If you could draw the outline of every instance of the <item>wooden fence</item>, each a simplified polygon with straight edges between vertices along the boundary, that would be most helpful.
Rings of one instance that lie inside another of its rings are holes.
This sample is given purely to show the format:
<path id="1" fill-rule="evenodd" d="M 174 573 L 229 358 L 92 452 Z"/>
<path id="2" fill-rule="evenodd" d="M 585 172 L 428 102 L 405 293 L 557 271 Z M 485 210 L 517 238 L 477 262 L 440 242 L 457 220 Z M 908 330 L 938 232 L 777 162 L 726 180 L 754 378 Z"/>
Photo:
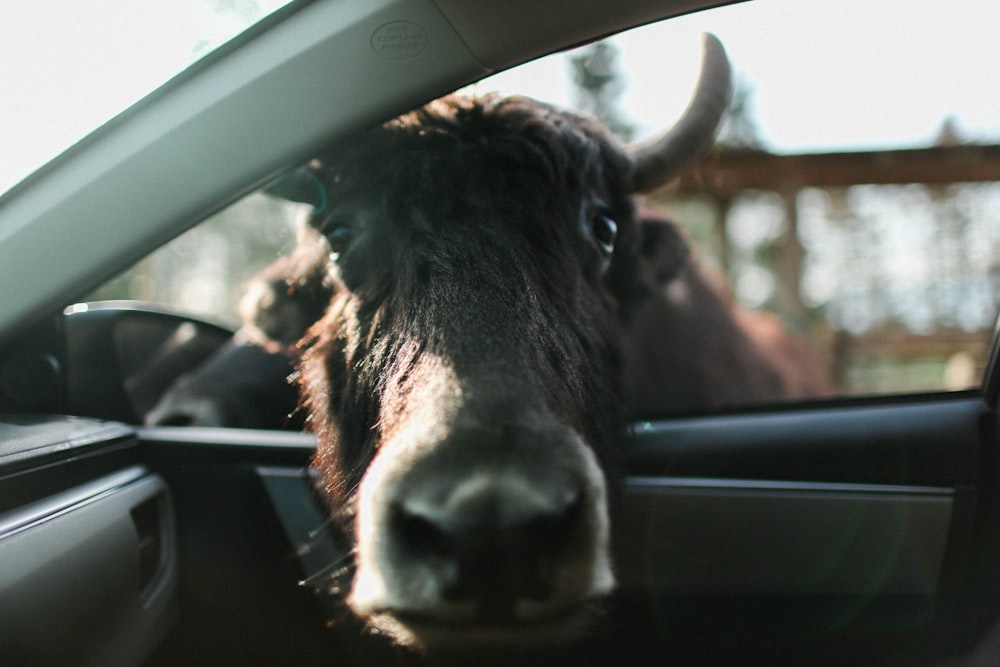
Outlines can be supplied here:
<path id="1" fill-rule="evenodd" d="M 805 255 L 798 233 L 798 193 L 805 188 L 842 188 L 857 185 L 887 185 L 920 184 L 939 187 L 957 183 L 1000 182 L 1000 145 L 957 144 L 916 149 L 781 155 L 755 150 L 714 150 L 690 168 L 665 192 L 668 198 L 682 198 L 695 195 L 711 197 L 717 208 L 717 218 L 723 226 L 728 212 L 737 197 L 753 191 L 773 192 L 783 200 L 787 224 L 777 244 L 774 269 L 777 280 L 775 308 L 782 317 L 801 328 L 818 327 L 809 308 L 803 303 L 799 287 Z M 961 355 L 970 356 L 978 373 L 987 362 L 993 332 L 967 332 L 951 329 L 939 329 L 927 335 L 912 333 L 896 326 L 857 335 L 828 331 L 822 335 L 834 367 L 834 377 L 848 393 L 866 393 L 866 385 L 850 387 L 852 367 L 874 360 L 903 368 L 916 362 L 933 363 L 945 367 Z M 729 265 L 724 251 L 720 260 L 725 268 Z M 725 229 L 720 229 L 719 236 L 725 238 Z"/>

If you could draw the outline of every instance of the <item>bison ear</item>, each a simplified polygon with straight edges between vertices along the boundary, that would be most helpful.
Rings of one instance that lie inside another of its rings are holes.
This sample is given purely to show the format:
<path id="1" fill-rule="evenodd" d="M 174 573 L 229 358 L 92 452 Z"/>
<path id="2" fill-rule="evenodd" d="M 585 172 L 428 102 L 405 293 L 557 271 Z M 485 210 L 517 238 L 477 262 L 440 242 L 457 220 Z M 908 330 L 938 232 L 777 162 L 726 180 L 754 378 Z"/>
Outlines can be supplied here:
<path id="1" fill-rule="evenodd" d="M 691 252 L 690 246 L 686 235 L 674 222 L 657 214 L 651 214 L 644 210 L 637 220 L 639 235 L 638 269 L 640 282 L 648 289 L 656 289 L 677 277 L 688 262 Z"/>
<path id="2" fill-rule="evenodd" d="M 318 233 L 306 224 L 300 228 L 298 245 L 292 255 L 281 258 L 265 269 L 252 280 L 240 307 L 243 323 L 240 334 L 243 339 L 273 352 L 293 353 L 296 344 L 311 326 L 322 317 L 336 290 L 327 277 L 323 246 L 314 236 Z"/>
<path id="3" fill-rule="evenodd" d="M 241 338 L 270 352 L 289 352 L 294 344 L 301 338 L 311 323 L 308 310 L 293 285 L 279 276 L 267 275 L 274 270 L 280 268 L 282 263 L 279 261 L 253 280 L 240 305 L 243 326 L 238 334 Z"/>
<path id="4" fill-rule="evenodd" d="M 283 173 L 264 189 L 265 193 L 270 196 L 294 202 L 312 205 L 314 214 L 320 212 L 326 208 L 327 202 L 327 194 L 325 188 L 315 172 L 319 167 L 319 162 L 314 160 L 310 164 Z"/>

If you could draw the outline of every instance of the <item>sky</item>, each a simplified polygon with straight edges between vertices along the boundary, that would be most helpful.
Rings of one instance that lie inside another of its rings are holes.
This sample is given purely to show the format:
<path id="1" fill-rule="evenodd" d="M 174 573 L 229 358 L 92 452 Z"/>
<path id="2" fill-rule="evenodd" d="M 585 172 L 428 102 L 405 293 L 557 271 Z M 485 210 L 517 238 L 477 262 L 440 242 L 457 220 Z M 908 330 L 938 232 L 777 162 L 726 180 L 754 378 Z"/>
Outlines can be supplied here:
<path id="1" fill-rule="evenodd" d="M 613 37 L 621 52 L 621 64 L 629 82 L 621 102 L 646 134 L 675 119 L 686 103 L 696 76 L 701 32 L 713 32 L 724 42 L 738 78 L 752 87 L 751 103 L 765 144 L 777 152 L 912 146 L 933 141 L 944 119 L 951 116 L 971 140 L 1000 141 L 1000 3 L 989 0 L 819 0 L 758 0 L 682 17 Z M 569 102 L 566 90 L 550 83 L 564 63 L 537 63 L 538 73 L 528 69 L 499 76 L 480 87 L 512 88 L 559 103 Z"/>
<path id="2" fill-rule="evenodd" d="M 951 117 L 965 139 L 1000 142 L 1000 38 L 1000 3 L 993 0 L 817 0 L 758 0 L 672 20 L 612 38 L 621 51 L 620 64 L 628 79 L 621 105 L 643 135 L 669 124 L 682 110 L 696 77 L 700 32 L 712 31 L 723 40 L 740 80 L 752 87 L 751 103 L 764 144 L 776 152 L 916 146 L 933 142 L 944 119 Z M 282 3 L 278 0 L 4 0 L 0 10 L 0 192 L 209 50 Z M 477 89 L 527 94 L 561 104 L 570 104 L 566 57 L 561 55 L 481 83 Z"/>
<path id="3" fill-rule="evenodd" d="M 197 59 L 286 2 L 281 0 L 14 0 L 0 1 L 0 194 L 33 170 L 138 100 Z"/>

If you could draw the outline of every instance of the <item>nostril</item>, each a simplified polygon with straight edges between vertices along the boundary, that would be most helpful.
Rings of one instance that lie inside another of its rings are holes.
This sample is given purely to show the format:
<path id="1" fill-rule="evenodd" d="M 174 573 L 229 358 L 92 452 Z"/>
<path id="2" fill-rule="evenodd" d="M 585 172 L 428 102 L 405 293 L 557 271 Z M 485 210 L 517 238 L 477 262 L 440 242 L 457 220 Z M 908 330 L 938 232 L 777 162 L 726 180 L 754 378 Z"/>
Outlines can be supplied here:
<path id="1" fill-rule="evenodd" d="M 540 515 L 526 523 L 521 530 L 523 534 L 522 541 L 528 545 L 532 545 L 538 552 L 546 552 L 554 550 L 567 543 L 581 524 L 583 517 L 583 498 L 575 497 L 563 507 Z"/>
<path id="2" fill-rule="evenodd" d="M 488 493 L 462 495 L 462 501 L 430 504 L 411 498 L 392 503 L 389 515 L 390 533 L 398 551 L 413 563 L 421 562 L 432 569 L 442 585 L 442 593 L 450 600 L 479 600 L 482 610 L 489 608 L 500 614 L 510 614 L 516 599 L 542 599 L 550 595 L 562 563 L 574 559 L 573 549 L 583 529 L 586 500 L 582 494 L 568 494 L 564 500 L 557 501 L 547 494 L 523 494 L 500 493 L 494 488 Z"/>
<path id="3" fill-rule="evenodd" d="M 401 545 L 412 552 L 417 556 L 431 556 L 441 558 L 451 556 L 457 548 L 456 541 L 444 528 L 438 525 L 431 519 L 408 509 L 402 503 L 395 503 L 392 508 L 391 514 L 392 534 L 395 535 Z"/>

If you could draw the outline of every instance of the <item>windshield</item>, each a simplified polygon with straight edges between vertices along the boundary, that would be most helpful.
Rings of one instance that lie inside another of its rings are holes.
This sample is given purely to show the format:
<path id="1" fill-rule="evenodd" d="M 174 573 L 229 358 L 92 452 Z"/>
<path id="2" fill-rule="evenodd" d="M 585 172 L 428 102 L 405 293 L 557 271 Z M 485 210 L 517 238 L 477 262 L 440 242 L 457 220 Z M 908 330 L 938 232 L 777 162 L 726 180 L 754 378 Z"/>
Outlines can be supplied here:
<path id="1" fill-rule="evenodd" d="M 0 39 L 4 57 L 0 61 L 0 128 L 0 194 L 8 190 L 25 177 L 199 59 L 290 1 L 284 0 L 103 0 L 94 3 L 71 0 L 15 0 L 0 4 Z"/>
<path id="2" fill-rule="evenodd" d="M 556 54 L 465 88 L 468 95 L 521 93 L 598 115 L 625 140 L 641 140 L 670 123 L 686 101 L 698 68 L 698 38 L 707 29 L 722 37 L 736 69 L 736 99 L 720 135 L 720 144 L 700 175 L 653 194 L 646 202 L 683 227 L 699 257 L 744 307 L 769 313 L 756 319 L 762 328 L 772 315 L 824 357 L 831 379 L 831 396 L 863 396 L 977 388 L 989 357 L 1000 300 L 1000 186 L 989 167 L 1000 141 L 1000 89 L 983 84 L 1000 53 L 993 31 L 1000 17 L 997 6 L 973 0 L 943 4 L 926 0 L 899 6 L 855 0 L 770 0 L 731 6 L 639 28 L 569 52 Z M 300 207 L 257 194 L 242 200 L 166 246 L 91 296 L 92 300 L 133 299 L 158 302 L 239 327 L 238 303 L 246 291 L 246 282 L 293 247 Z M 748 158 L 723 172 L 725 155 Z M 763 26 L 778 26 L 766 41 L 758 38 Z"/>

